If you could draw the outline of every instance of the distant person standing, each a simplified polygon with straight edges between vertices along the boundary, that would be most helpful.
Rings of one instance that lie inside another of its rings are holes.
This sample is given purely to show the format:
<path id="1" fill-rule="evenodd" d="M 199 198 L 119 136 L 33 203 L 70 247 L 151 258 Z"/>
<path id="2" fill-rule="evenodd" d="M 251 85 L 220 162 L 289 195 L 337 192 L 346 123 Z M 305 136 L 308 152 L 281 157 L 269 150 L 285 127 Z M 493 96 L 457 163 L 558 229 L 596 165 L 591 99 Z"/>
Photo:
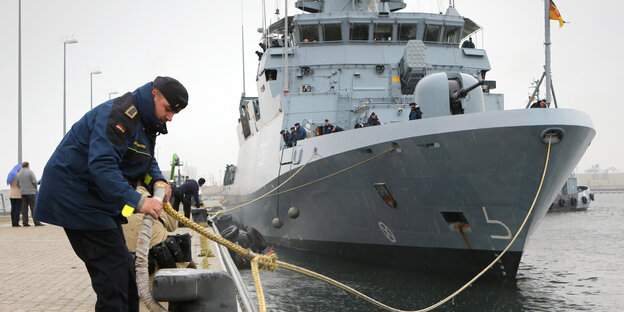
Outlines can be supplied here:
<path id="1" fill-rule="evenodd" d="M 302 127 L 301 127 L 299 123 L 295 123 L 296 135 L 296 137 L 297 141 L 304 140 L 307 136 L 307 134 L 306 130 Z"/>
<path id="2" fill-rule="evenodd" d="M 463 42 L 461 47 L 464 48 L 475 48 L 475 46 L 473 42 L 471 37 L 469 37 L 469 39 Z"/>
<path id="3" fill-rule="evenodd" d="M 545 108 L 547 107 L 545 98 L 534 103 L 529 107 L 531 108 Z"/>
<path id="4" fill-rule="evenodd" d="M 33 215 L 33 221 L 36 226 L 43 226 L 43 224 L 35 219 L 34 218 L 34 208 L 36 203 L 37 181 L 34 173 L 30 170 L 28 162 L 23 162 L 21 172 L 16 176 L 17 185 L 20 189 L 22 201 L 22 225 L 25 227 L 30 226 L 29 222 L 28 211 L 28 207 L 30 207 L 30 210 Z"/>
<path id="5" fill-rule="evenodd" d="M 377 116 L 373 111 L 370 116 L 367 120 L 367 126 L 372 126 L 381 125 L 381 124 Z"/>
<path id="6" fill-rule="evenodd" d="M 186 201 L 184 196 L 189 196 L 195 199 L 196 207 L 200 207 L 201 203 L 198 196 L 199 189 L 205 182 L 205 178 L 200 178 L 198 182 L 190 178 L 181 185 L 175 189 L 174 194 L 174 200 L 173 209 L 177 211 L 181 202 L 183 205 L 184 213 L 185 217 L 190 218 L 190 207 L 191 201 Z"/>
<path id="7" fill-rule="evenodd" d="M 280 133 L 281 134 L 286 147 L 292 147 L 292 141 L 290 132 L 289 132 L 285 130 L 281 130 Z"/>
<path id="8" fill-rule="evenodd" d="M 22 204 L 21 193 L 20 189 L 17 185 L 17 176 L 10 181 L 10 190 L 9 194 L 11 206 L 11 219 L 13 227 L 20 227 L 19 222 L 20 212 L 22 208 Z M 22 171 L 19 169 L 18 174 Z"/>
<path id="9" fill-rule="evenodd" d="M 413 102 L 409 104 L 409 105 L 411 109 L 409 116 L 409 120 L 414 120 L 423 118 L 422 117 L 422 112 L 419 107 L 416 103 Z"/>
<path id="10" fill-rule="evenodd" d="M 290 143 L 289 147 L 296 146 L 297 140 L 297 134 L 296 129 L 295 127 L 291 127 L 290 130 Z"/>
<path id="11" fill-rule="evenodd" d="M 333 125 L 329 123 L 329 120 L 327 119 L 326 118 L 324 122 L 322 134 L 328 134 L 332 133 L 332 131 Z"/>

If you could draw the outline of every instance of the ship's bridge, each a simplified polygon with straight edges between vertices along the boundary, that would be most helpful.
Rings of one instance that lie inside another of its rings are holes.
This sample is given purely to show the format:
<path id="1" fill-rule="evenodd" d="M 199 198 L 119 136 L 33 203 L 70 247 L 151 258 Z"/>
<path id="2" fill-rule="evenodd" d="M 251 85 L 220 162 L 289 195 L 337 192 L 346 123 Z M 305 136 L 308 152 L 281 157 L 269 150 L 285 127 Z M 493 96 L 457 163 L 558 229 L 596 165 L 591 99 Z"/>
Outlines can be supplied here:
<path id="1" fill-rule="evenodd" d="M 293 44 L 300 47 L 326 44 L 404 44 L 410 40 L 421 40 L 428 44 L 459 45 L 460 41 L 480 29 L 478 25 L 468 18 L 460 16 L 454 8 L 449 8 L 445 14 L 417 13 L 349 12 L 310 14 L 301 14 L 289 18 L 289 30 Z M 284 32 L 284 19 L 271 24 L 268 33 L 278 39 Z"/>

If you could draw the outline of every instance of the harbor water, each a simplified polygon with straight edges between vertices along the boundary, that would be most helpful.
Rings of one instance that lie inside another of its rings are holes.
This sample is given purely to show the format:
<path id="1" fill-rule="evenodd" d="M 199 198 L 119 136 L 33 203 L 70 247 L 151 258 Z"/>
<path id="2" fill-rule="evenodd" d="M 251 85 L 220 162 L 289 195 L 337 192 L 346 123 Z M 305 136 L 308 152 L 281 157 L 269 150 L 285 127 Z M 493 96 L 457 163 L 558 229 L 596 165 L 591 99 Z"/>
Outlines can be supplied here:
<path id="1" fill-rule="evenodd" d="M 492 280 L 480 280 L 435 311 L 624 311 L 624 267 L 621 262 L 624 257 L 624 194 L 598 194 L 586 212 L 548 213 L 529 240 L 515 281 L 504 283 Z M 336 279 L 390 306 L 405 310 L 418 310 L 434 304 L 459 288 L 471 278 L 438 273 L 411 271 L 356 262 L 283 248 L 275 248 L 280 260 L 299 265 Z M 261 272 L 268 311 L 384 311 L 339 289 L 314 279 L 279 268 L 276 272 Z M 252 278 L 249 270 L 242 270 L 242 274 L 255 301 L 255 291 Z"/>

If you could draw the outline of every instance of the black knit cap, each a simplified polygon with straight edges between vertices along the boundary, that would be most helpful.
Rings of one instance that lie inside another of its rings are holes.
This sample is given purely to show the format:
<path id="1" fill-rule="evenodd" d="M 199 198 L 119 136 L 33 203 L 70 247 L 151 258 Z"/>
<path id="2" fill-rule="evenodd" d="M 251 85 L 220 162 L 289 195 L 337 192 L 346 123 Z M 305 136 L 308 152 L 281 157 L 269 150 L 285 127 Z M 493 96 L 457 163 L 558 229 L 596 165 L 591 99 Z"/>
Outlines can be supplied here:
<path id="1" fill-rule="evenodd" d="M 165 98 L 169 103 L 171 108 L 175 113 L 179 112 L 187 106 L 188 102 L 188 95 L 187 91 L 183 85 L 179 81 L 175 79 L 170 77 L 166 77 L 158 76 L 153 82 L 152 86 L 160 92 Z"/>

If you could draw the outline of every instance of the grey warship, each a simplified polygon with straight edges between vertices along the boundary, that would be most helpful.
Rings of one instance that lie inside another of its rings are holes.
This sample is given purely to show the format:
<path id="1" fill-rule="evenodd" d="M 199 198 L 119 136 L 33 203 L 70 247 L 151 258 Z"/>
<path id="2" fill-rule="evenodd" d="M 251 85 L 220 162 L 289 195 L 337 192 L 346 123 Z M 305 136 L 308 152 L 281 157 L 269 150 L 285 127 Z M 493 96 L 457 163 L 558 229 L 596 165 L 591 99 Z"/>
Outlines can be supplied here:
<path id="1" fill-rule="evenodd" d="M 268 244 L 422 270 L 477 273 L 492 261 L 509 243 L 527 214 L 537 192 L 546 158 L 549 135 L 554 135 L 547 172 L 534 209 L 524 229 L 509 250 L 487 274 L 504 278 L 515 278 L 525 243 L 557 195 L 561 186 L 580 159 L 596 134 L 590 116 L 577 110 L 556 108 L 504 110 L 504 95 L 493 93 L 496 82 L 485 78 L 491 66 L 484 49 L 461 47 L 460 43 L 481 27 L 451 6 L 442 14 L 400 12 L 407 5 L 401 0 L 378 1 L 348 0 L 308 0 L 294 3 L 301 12 L 262 28 L 262 41 L 266 48 L 260 58 L 256 75 L 258 97 L 242 96 L 239 105 L 240 118 L 236 129 L 240 148 L 237 164 L 227 167 L 224 179 L 225 211 L 264 234 Z M 308 137 L 290 148 L 284 144 L 280 131 L 291 127 L 298 122 L 307 130 Z M 325 118 L 346 130 L 319 136 Z M 423 113 L 422 119 L 408 120 L 410 102 L 416 102 Z M 373 111 L 379 118 L 382 125 L 361 127 Z"/>

